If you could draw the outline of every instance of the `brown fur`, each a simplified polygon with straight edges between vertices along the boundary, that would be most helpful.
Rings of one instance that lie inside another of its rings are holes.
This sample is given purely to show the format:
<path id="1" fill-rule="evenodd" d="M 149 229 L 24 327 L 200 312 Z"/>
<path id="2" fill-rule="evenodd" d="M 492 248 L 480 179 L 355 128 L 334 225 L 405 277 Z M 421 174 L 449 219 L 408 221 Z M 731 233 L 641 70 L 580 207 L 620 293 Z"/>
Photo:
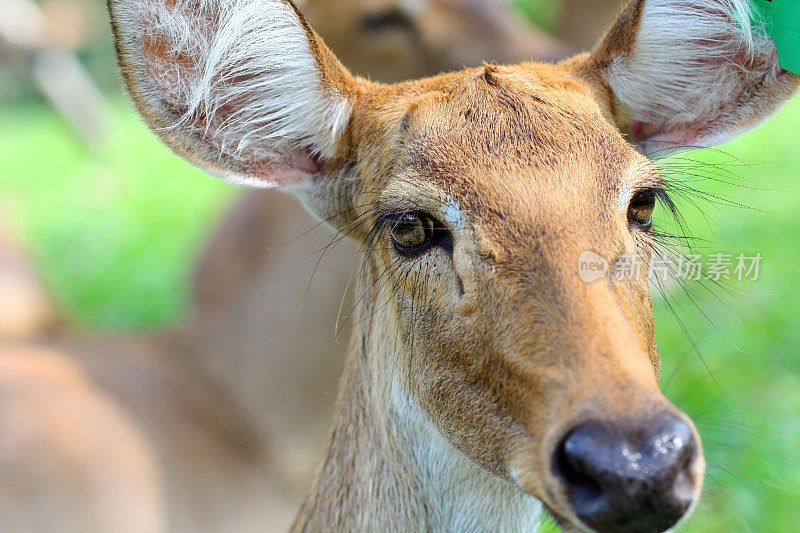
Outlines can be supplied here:
<path id="1" fill-rule="evenodd" d="M 408 24 L 400 27 L 390 25 L 370 30 L 367 25 L 368 19 L 398 13 L 399 3 L 395 0 L 308 0 L 300 5 L 311 23 L 338 57 L 352 70 L 369 78 L 384 82 L 410 79 L 479 64 L 481 60 L 509 63 L 532 59 L 544 60 L 564 58 L 569 54 L 569 47 L 522 23 L 504 1 L 484 4 L 462 0 L 434 0 L 427 3 L 424 10 L 408 20 Z M 261 281 L 251 279 L 251 274 L 268 272 L 267 246 L 293 237 L 289 228 L 297 224 L 311 226 L 315 223 L 300 206 L 282 200 L 273 191 L 249 191 L 229 212 L 202 255 L 195 278 L 195 298 L 201 312 L 218 313 L 225 309 L 234 312 L 245 304 L 243 294 L 249 294 L 248 286 Z M 335 272 L 330 265 L 315 274 L 321 283 L 333 284 L 336 279 L 348 277 L 350 272 Z M 348 257 L 354 252 L 348 241 L 327 252 L 327 256 Z M 340 369 L 344 353 L 325 357 L 332 367 Z M 290 261 L 289 256 L 301 259 L 294 247 L 288 247 L 281 253 Z M 238 343 L 243 342 L 247 335 L 239 336 Z M 334 314 L 327 322 L 336 320 Z M 286 285 L 276 280 L 276 285 Z"/>

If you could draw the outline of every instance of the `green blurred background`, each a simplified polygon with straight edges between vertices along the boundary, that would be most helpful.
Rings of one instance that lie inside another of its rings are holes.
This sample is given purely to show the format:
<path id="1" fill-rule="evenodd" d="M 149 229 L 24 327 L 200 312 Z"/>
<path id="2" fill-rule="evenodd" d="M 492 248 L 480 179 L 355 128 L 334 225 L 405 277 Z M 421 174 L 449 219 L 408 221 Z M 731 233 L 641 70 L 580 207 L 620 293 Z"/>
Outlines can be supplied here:
<path id="1" fill-rule="evenodd" d="M 723 288 L 689 285 L 693 299 L 676 287 L 668 303 L 655 296 L 658 338 L 663 358 L 663 381 L 666 394 L 698 422 L 710 464 L 704 498 L 696 513 L 678 531 L 799 531 L 800 523 L 800 260 L 800 101 L 797 97 L 763 127 L 714 151 L 695 153 L 690 171 L 672 173 L 666 164 L 665 178 L 697 187 L 709 198 L 720 197 L 727 201 L 678 201 L 692 235 L 709 240 L 707 251 L 763 255 L 760 279 Z M 22 236 L 46 285 L 71 328 L 94 332 L 130 332 L 170 326 L 190 312 L 189 281 L 195 258 L 210 229 L 240 191 L 193 168 L 168 152 L 135 116 L 117 84 L 109 40 L 103 21 L 103 5 L 89 2 L 100 37 L 76 53 L 110 100 L 111 128 L 90 150 L 38 93 L 23 64 L 0 64 L 0 212 L 5 223 Z M 519 0 L 519 8 L 541 26 L 554 31 L 563 21 L 558 2 Z"/>

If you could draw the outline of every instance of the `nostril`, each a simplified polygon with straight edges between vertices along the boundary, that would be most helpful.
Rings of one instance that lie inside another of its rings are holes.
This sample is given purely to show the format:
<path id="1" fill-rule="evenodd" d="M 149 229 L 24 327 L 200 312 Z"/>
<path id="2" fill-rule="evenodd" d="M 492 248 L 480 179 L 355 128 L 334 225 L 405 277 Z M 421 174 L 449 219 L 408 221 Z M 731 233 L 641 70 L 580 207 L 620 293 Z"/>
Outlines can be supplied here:
<path id="1" fill-rule="evenodd" d="M 581 427 L 571 432 L 561 443 L 556 453 L 554 467 L 557 475 L 561 478 L 568 489 L 569 497 L 574 511 L 578 516 L 593 515 L 600 513 L 607 504 L 605 493 L 599 481 L 601 473 L 595 460 L 592 431 L 585 427 Z"/>
<path id="2" fill-rule="evenodd" d="M 690 426 L 675 415 L 667 414 L 659 418 L 657 422 L 651 425 L 651 429 L 642 446 L 642 452 L 646 462 L 650 467 L 655 477 L 659 478 L 662 484 L 671 486 L 681 474 L 689 472 L 698 454 L 697 444 Z"/>
<path id="3" fill-rule="evenodd" d="M 657 479 L 666 501 L 677 510 L 684 512 L 690 507 L 695 497 L 697 483 L 694 477 L 693 468 L 699 452 L 697 442 L 691 429 L 682 419 L 670 414 L 663 417 L 662 425 L 648 444 L 649 452 L 653 455 L 651 462 L 661 471 Z"/>

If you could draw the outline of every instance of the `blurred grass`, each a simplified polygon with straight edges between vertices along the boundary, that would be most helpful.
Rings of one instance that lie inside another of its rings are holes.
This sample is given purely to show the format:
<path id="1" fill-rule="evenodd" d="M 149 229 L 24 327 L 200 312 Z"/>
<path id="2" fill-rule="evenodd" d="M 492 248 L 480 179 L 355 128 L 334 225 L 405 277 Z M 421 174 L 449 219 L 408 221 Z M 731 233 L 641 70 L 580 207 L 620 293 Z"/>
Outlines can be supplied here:
<path id="1" fill-rule="evenodd" d="M 88 151 L 49 108 L 32 104 L 0 109 L 0 212 L 5 219 L 14 221 L 25 235 L 45 282 L 69 320 L 79 327 L 112 330 L 131 330 L 162 325 L 184 315 L 190 303 L 188 282 L 193 255 L 235 190 L 193 168 L 172 155 L 138 120 L 126 103 L 116 106 L 118 120 L 108 137 L 96 151 Z"/>
<path id="2" fill-rule="evenodd" d="M 701 188 L 708 193 L 732 199 L 748 208 L 709 206 L 705 210 L 713 222 L 707 224 L 701 211 L 687 209 L 687 221 L 694 234 L 712 241 L 702 251 L 763 256 L 760 280 L 733 284 L 733 295 L 716 288 L 709 291 L 694 285 L 694 304 L 684 293 L 668 300 L 674 304 L 698 350 L 709 365 L 706 369 L 662 299 L 656 305 L 657 336 L 664 364 L 662 375 L 665 393 L 699 423 L 709 463 L 705 497 L 694 517 L 680 531 L 730 531 L 785 532 L 800 531 L 800 372 L 800 148 L 800 98 L 796 98 L 763 127 L 722 147 L 719 151 L 706 151 L 690 157 L 714 165 L 721 165 L 738 186 L 727 183 L 705 182 Z"/>
<path id="3" fill-rule="evenodd" d="M 669 302 L 676 307 L 693 340 L 716 379 L 716 384 L 664 302 L 656 297 L 655 308 L 659 343 L 664 361 L 663 375 L 666 394 L 699 422 L 710 464 L 705 498 L 694 516 L 678 530 L 690 532 L 727 531 L 787 532 L 800 530 L 797 508 L 800 501 L 800 343 L 800 182 L 800 99 L 796 99 L 765 126 L 721 149 L 691 155 L 693 159 L 726 166 L 739 175 L 739 186 L 708 181 L 700 186 L 707 193 L 724 196 L 755 209 L 706 205 L 706 211 L 715 222 L 707 225 L 703 215 L 682 201 L 692 234 L 714 240 L 707 252 L 763 254 L 761 280 L 736 285 L 742 292 L 731 296 L 716 288 L 710 293 L 695 285 L 696 303 L 709 319 L 704 318 L 685 295 L 676 292 Z M 206 176 L 169 154 L 124 105 L 117 106 L 118 126 L 96 153 L 83 150 L 59 120 L 47 108 L 30 105 L 0 110 L 0 211 L 20 224 L 47 283 L 72 322 L 86 328 L 124 330 L 161 326 L 177 320 L 189 309 L 188 281 L 196 251 L 209 229 L 235 193 L 234 188 Z M 755 166 L 739 166 L 742 160 Z"/>
<path id="4" fill-rule="evenodd" d="M 560 0 L 550 0 L 546 1 L 536 0 L 512 0 L 513 5 L 517 9 L 533 23 L 541 28 L 552 32 L 557 28 L 560 22 L 562 6 Z"/>

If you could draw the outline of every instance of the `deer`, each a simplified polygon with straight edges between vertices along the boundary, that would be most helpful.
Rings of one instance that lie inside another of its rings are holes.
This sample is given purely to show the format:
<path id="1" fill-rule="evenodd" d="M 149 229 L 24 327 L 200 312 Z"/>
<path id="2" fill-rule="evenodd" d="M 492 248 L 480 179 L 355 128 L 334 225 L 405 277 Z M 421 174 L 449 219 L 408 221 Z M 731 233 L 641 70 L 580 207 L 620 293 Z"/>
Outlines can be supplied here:
<path id="1" fill-rule="evenodd" d="M 581 281 L 577 261 L 587 249 L 615 263 L 630 253 L 648 262 L 656 200 L 665 197 L 663 179 L 647 154 L 715 145 L 756 126 L 798 90 L 798 77 L 780 68 L 773 43 L 755 20 L 747 0 L 632 0 L 594 49 L 556 64 L 489 65 L 388 85 L 354 76 L 339 62 L 291 0 L 109 0 L 119 67 L 136 110 L 168 147 L 194 165 L 237 184 L 288 191 L 318 218 L 360 244 L 363 256 L 352 337 L 331 431 L 316 477 L 291 530 L 535 530 L 545 508 L 566 531 L 666 531 L 687 515 L 698 500 L 705 471 L 701 441 L 692 422 L 663 396 L 658 387 L 659 360 L 649 289 L 645 277 Z"/>

